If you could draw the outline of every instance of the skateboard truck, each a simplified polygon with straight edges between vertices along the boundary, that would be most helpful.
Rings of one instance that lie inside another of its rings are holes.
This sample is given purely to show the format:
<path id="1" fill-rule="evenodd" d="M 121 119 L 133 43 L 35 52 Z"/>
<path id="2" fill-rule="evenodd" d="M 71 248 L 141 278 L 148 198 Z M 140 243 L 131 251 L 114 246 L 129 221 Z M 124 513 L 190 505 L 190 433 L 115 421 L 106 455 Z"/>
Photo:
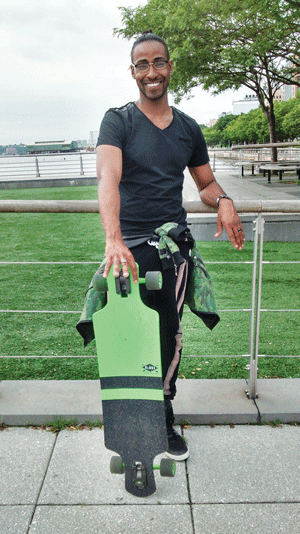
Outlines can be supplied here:
<path id="1" fill-rule="evenodd" d="M 142 463 L 140 462 L 135 462 L 132 467 L 132 479 L 134 482 L 137 488 L 142 489 L 146 486 L 147 481 L 146 470 Z"/>
<path id="2" fill-rule="evenodd" d="M 124 277 L 122 271 L 120 271 L 120 273 L 118 277 L 117 276 L 115 280 L 116 286 L 116 292 L 117 294 L 121 294 L 122 297 L 127 297 L 130 292 L 131 294 L 130 282 L 130 278 L 128 277 Z"/>
<path id="3" fill-rule="evenodd" d="M 160 290 L 162 287 L 162 275 L 160 271 L 151 271 L 146 273 L 145 278 L 139 278 L 139 283 L 145 283 L 148 290 Z M 116 293 L 121 295 L 121 297 L 127 297 L 131 292 L 130 277 L 124 277 L 121 269 L 119 275 L 119 276 L 115 278 L 116 288 Z"/>
<path id="4" fill-rule="evenodd" d="M 144 278 L 139 277 L 139 284 L 145 284 L 148 290 L 160 290 L 162 287 L 162 273 L 159 271 L 150 271 L 146 273 Z M 116 293 L 121 295 L 123 297 L 127 297 L 131 292 L 130 277 L 124 277 L 121 269 L 118 276 L 115 279 L 116 289 Z M 93 278 L 92 283 L 94 291 L 99 292 L 106 292 L 108 289 L 107 280 L 103 277 L 103 273 L 96 272 Z"/>

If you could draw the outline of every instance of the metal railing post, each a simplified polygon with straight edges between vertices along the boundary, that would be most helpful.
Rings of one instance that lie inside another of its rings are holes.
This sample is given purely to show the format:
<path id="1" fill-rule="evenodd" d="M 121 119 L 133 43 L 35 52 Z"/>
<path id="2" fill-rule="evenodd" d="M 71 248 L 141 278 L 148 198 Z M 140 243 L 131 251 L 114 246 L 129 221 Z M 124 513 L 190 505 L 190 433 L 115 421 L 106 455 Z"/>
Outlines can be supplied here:
<path id="1" fill-rule="evenodd" d="M 80 155 L 80 175 L 84 175 L 83 164 L 82 155 Z"/>
<path id="2" fill-rule="evenodd" d="M 40 177 L 39 166 L 38 162 L 38 158 L 36 156 L 35 160 L 36 172 L 36 177 Z"/>
<path id="3" fill-rule="evenodd" d="M 216 154 L 214 150 L 213 155 L 213 172 L 215 172 L 216 168 Z"/>
<path id="4" fill-rule="evenodd" d="M 262 277 L 263 243 L 264 225 L 265 221 L 260 212 L 254 223 L 254 238 L 253 261 L 252 287 L 251 310 L 250 333 L 250 344 L 249 351 L 250 355 L 249 366 L 249 375 L 247 383 L 248 387 L 246 391 L 247 396 L 251 399 L 254 399 L 258 397 L 257 388 L 258 353 L 259 349 L 259 339 L 260 317 L 261 299 Z M 259 260 L 258 257 L 258 243 L 259 245 Z M 258 277 L 257 274 L 257 266 L 258 268 Z"/>
<path id="5" fill-rule="evenodd" d="M 243 154 L 242 150 L 240 150 L 238 155 L 239 161 L 239 178 L 242 179 L 242 164 Z"/>

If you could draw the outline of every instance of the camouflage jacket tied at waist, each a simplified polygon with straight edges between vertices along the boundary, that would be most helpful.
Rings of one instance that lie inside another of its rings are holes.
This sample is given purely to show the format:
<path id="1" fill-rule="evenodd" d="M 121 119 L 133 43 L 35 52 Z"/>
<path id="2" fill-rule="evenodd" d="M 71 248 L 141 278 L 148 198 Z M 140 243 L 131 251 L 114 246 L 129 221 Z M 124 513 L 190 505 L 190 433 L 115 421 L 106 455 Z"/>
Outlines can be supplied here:
<path id="1" fill-rule="evenodd" d="M 188 281 L 185 299 L 185 304 L 187 304 L 192 312 L 202 319 L 205 325 L 212 330 L 220 320 L 216 307 L 210 276 L 201 258 L 200 253 L 192 236 L 188 228 L 174 223 L 167 223 L 156 229 L 155 232 L 160 238 L 158 252 L 164 269 L 170 268 L 173 264 L 175 268 L 184 261 L 176 242 L 184 241 L 189 243 L 191 247 L 191 252 Z"/>
<path id="2" fill-rule="evenodd" d="M 163 270 L 179 266 L 184 260 L 176 243 L 180 241 L 187 241 L 191 247 L 191 255 L 187 288 L 185 298 L 185 302 L 189 307 L 192 312 L 202 319 L 205 325 L 212 330 L 220 320 L 216 307 L 212 287 L 210 276 L 202 260 L 191 233 L 188 228 L 182 226 L 175 223 L 167 223 L 154 231 L 159 237 L 159 246 L 158 250 L 162 265 Z M 93 314 L 104 307 L 107 302 L 107 295 L 105 291 L 101 292 L 95 291 L 91 282 L 85 296 L 84 305 L 79 321 L 76 326 L 78 331 L 84 339 L 84 346 L 94 339 L 94 333 L 92 319 Z M 106 265 L 105 257 L 101 264 L 97 270 L 97 274 L 103 273 Z"/>

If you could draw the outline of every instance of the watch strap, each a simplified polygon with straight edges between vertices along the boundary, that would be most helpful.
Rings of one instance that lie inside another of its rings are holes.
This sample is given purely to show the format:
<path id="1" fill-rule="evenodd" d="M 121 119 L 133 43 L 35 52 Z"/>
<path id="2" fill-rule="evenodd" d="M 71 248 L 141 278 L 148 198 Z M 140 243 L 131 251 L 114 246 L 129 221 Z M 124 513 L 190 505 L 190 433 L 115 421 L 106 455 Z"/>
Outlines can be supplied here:
<path id="1" fill-rule="evenodd" d="M 216 200 L 217 205 L 219 208 L 219 201 L 223 198 L 227 199 L 232 201 L 232 197 L 231 199 L 228 195 L 224 194 L 225 195 L 220 195 Z"/>

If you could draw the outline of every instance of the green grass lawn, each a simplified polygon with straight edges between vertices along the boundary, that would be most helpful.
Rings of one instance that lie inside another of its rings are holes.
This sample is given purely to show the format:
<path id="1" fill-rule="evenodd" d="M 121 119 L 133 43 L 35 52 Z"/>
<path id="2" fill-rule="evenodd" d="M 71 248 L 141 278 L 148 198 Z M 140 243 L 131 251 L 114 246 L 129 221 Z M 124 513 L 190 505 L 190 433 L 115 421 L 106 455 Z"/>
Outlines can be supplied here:
<path id="1" fill-rule="evenodd" d="M 84 350 L 82 340 L 75 328 L 83 304 L 84 294 L 98 265 L 18 264 L 0 264 L 0 310 L 56 311 L 61 313 L 2 313 L 0 327 L 0 380 L 17 379 L 95 379 L 98 375 L 96 358 L 88 358 L 96 353 L 94 341 Z M 183 318 L 184 343 L 183 356 L 197 356 L 183 358 L 179 375 L 183 378 L 246 378 L 249 373 L 246 369 L 247 357 L 228 358 L 229 354 L 239 356 L 249 353 L 250 312 L 246 311 L 229 311 L 237 309 L 250 309 L 251 302 L 252 265 L 242 263 L 253 259 L 253 244 L 247 242 L 242 252 L 236 251 L 229 242 L 201 242 L 199 246 L 212 278 L 218 308 L 222 320 L 211 333 L 202 322 L 186 309 Z M 48 262 L 57 261 L 100 262 L 103 258 L 105 242 L 99 214 L 30 214 L 0 213 L 0 262 Z M 299 356 L 299 312 L 270 311 L 261 313 L 261 321 L 259 353 L 270 356 L 284 355 Z M 299 264 L 265 264 L 263 268 L 262 308 L 273 310 L 299 309 L 299 291 L 300 273 Z M 0 190 L 0 199 L 97 199 L 97 190 L 96 186 L 59 188 L 15 190 Z M 300 377 L 300 358 L 267 358 L 260 357 L 259 362 L 259 377 Z M 264 243 L 264 261 L 300 261 L 300 243 L 276 243 Z M 239 264 L 209 264 L 218 261 L 231 262 L 238 260 Z M 31 356 L 31 358 L 18 358 L 18 356 Z M 216 354 L 223 357 L 213 358 Z"/>

